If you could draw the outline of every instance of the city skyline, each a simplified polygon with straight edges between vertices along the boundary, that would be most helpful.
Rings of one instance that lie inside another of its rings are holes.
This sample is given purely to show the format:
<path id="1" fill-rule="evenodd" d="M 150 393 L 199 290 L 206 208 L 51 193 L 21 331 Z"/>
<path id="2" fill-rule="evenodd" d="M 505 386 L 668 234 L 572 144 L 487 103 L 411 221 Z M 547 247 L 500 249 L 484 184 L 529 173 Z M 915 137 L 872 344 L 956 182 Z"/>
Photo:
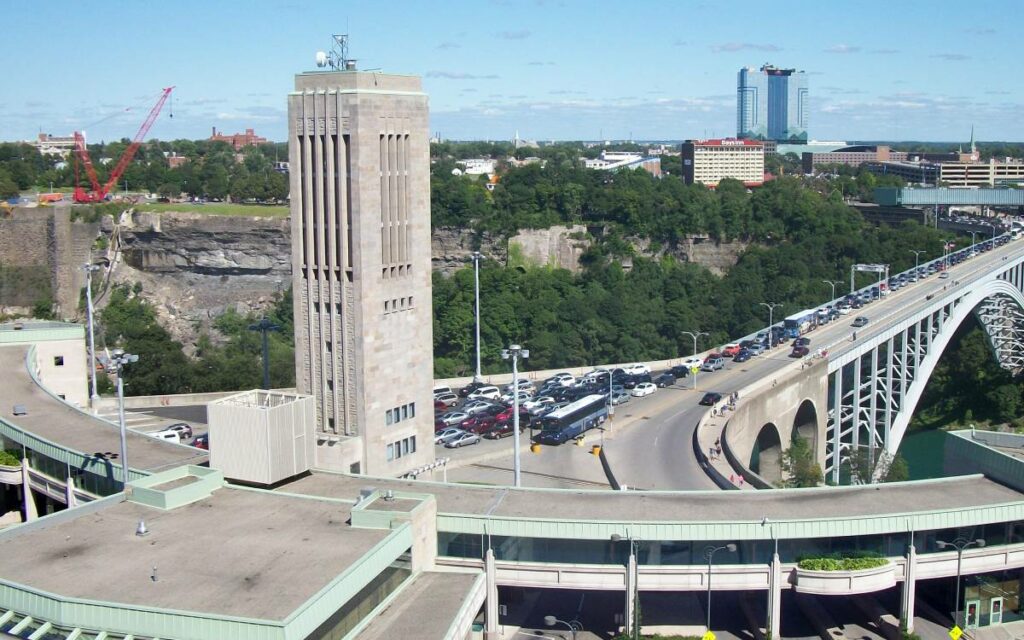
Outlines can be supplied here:
<path id="1" fill-rule="evenodd" d="M 250 127 L 271 140 L 285 140 L 287 78 L 297 70 L 314 70 L 314 52 L 329 48 L 331 32 L 350 32 L 352 53 L 361 68 L 422 76 L 431 101 L 430 131 L 449 139 L 511 139 L 517 130 L 524 139 L 684 139 L 733 135 L 736 122 L 736 69 L 766 63 L 806 70 L 814 89 L 810 101 L 810 138 L 821 140 L 965 140 L 973 123 L 979 140 L 1024 139 L 1024 125 L 1015 116 L 1024 102 L 1024 90 L 1005 81 L 1014 73 L 1012 58 L 1003 53 L 1012 3 L 996 0 L 966 7 L 919 2 L 843 4 L 789 1 L 764 14 L 753 1 L 720 6 L 698 3 L 599 4 L 599 12 L 581 1 L 517 3 L 497 0 L 489 3 L 463 2 L 432 6 L 401 2 L 385 15 L 374 5 L 335 6 L 325 1 L 305 6 L 260 2 L 240 7 L 187 1 L 172 6 L 113 3 L 101 23 L 84 6 L 68 2 L 9 6 L 9 74 L 0 98 L 0 131 L 5 140 L 31 139 L 41 131 L 61 136 L 83 128 L 94 141 L 131 137 L 162 87 L 176 85 L 174 101 L 149 134 L 160 139 L 207 137 L 212 126 L 229 134 Z M 80 26 L 62 37 L 75 64 L 64 64 L 42 50 L 40 36 L 60 24 Z M 737 26 L 736 15 L 758 16 Z"/>

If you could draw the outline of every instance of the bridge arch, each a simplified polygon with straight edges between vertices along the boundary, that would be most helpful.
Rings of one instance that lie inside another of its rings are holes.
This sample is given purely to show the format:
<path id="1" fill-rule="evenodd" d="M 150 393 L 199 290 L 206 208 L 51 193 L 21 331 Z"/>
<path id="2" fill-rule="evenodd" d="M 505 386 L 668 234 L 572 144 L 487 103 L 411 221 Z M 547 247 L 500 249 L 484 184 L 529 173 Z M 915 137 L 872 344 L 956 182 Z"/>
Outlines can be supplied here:
<path id="1" fill-rule="evenodd" d="M 806 439 L 812 451 L 817 451 L 818 421 L 818 415 L 817 408 L 811 399 L 804 399 L 799 406 L 793 421 L 792 436 L 793 441 L 799 438 Z"/>
<path id="2" fill-rule="evenodd" d="M 749 469 L 767 481 L 774 484 L 782 480 L 782 439 L 778 428 L 773 422 L 768 422 L 761 427 L 756 438 L 751 454 L 748 466 Z"/>
<path id="3" fill-rule="evenodd" d="M 850 445 L 883 449 L 889 455 L 896 454 L 913 413 L 938 362 L 957 330 L 970 314 L 976 314 L 992 345 L 995 354 L 1005 368 L 1019 366 L 1019 353 L 1007 353 L 1008 343 L 1016 341 L 1020 350 L 1024 348 L 1015 337 L 1024 333 L 1024 295 L 1011 274 L 1019 270 L 1021 261 L 1013 261 L 988 279 L 971 283 L 969 288 L 951 291 L 942 298 L 938 297 L 919 314 L 892 326 L 857 349 L 846 352 L 829 362 L 830 388 L 827 440 L 828 451 L 826 468 L 837 482 L 841 447 Z M 1013 310 L 1015 317 L 996 316 L 991 312 L 995 306 Z M 888 398 L 888 403 L 871 400 L 872 396 Z M 1019 321 L 1021 326 L 1008 327 Z"/>

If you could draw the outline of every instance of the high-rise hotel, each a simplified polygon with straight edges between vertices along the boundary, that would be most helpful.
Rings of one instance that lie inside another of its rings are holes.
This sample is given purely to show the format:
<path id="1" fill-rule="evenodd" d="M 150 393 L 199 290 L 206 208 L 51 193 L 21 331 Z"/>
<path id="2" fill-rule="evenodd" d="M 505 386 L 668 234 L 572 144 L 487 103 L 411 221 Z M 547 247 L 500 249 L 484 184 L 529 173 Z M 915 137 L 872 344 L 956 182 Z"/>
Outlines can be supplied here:
<path id="1" fill-rule="evenodd" d="M 807 129 L 809 104 L 807 81 L 805 72 L 792 69 L 782 69 L 766 64 L 759 69 L 743 68 L 738 72 L 737 95 L 737 138 L 744 139 L 770 140 L 792 143 L 807 143 Z"/>
<path id="2" fill-rule="evenodd" d="M 288 96 L 294 313 L 298 391 L 315 396 L 317 412 L 316 467 L 394 477 L 433 460 L 432 350 L 428 102 L 419 78 L 352 70 L 301 73 L 295 77 L 295 91 Z"/>

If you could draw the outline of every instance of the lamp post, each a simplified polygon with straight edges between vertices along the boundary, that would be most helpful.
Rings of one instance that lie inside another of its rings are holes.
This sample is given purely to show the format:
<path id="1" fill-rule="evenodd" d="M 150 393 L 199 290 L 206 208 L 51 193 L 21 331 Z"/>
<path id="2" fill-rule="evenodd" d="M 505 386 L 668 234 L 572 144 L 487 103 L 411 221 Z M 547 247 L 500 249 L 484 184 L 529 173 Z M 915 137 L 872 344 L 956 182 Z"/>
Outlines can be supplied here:
<path id="1" fill-rule="evenodd" d="M 546 615 L 544 618 L 544 622 L 546 626 L 551 627 L 557 624 L 562 624 L 570 629 L 572 639 L 575 640 L 578 632 L 583 630 L 582 624 L 577 620 L 567 621 L 561 620 L 552 615 Z"/>
<path id="2" fill-rule="evenodd" d="M 783 303 L 771 303 L 761 302 L 760 305 L 769 309 L 769 318 L 768 337 L 769 347 L 773 346 L 774 338 L 774 334 L 773 327 L 774 329 L 773 316 L 774 308 L 778 306 L 782 306 Z"/>
<path id="3" fill-rule="evenodd" d="M 129 480 L 128 471 L 129 473 L 126 438 L 126 423 L 124 410 L 123 375 L 125 365 L 139 361 L 139 355 L 130 354 L 121 349 L 115 349 L 110 360 L 110 365 L 116 373 L 119 415 L 120 439 L 123 487 L 126 487 Z"/>
<path id="4" fill-rule="evenodd" d="M 254 331 L 260 331 L 262 339 L 262 354 L 263 376 L 263 389 L 270 390 L 269 356 L 268 333 L 272 331 L 279 331 L 280 327 L 272 322 L 264 316 L 259 322 L 249 325 L 248 329 Z"/>
<path id="5" fill-rule="evenodd" d="M 480 299 L 479 276 L 479 266 L 483 256 L 480 252 L 476 251 L 470 255 L 474 265 L 475 317 L 475 372 L 473 382 L 482 382 L 481 365 L 480 317 Z"/>
<path id="6" fill-rule="evenodd" d="M 915 279 L 917 276 L 917 270 L 919 267 L 919 255 L 927 252 L 923 250 L 910 250 L 910 252 L 915 254 Z"/>
<path id="7" fill-rule="evenodd" d="M 697 341 L 699 337 L 710 335 L 706 332 L 694 331 L 696 332 L 683 331 L 680 335 L 686 335 L 691 337 L 693 341 L 693 357 L 696 358 L 697 348 Z M 697 373 L 693 371 L 693 385 L 692 387 L 695 391 L 697 387 Z"/>
<path id="8" fill-rule="evenodd" d="M 837 284 L 842 284 L 842 281 L 822 280 L 822 282 L 826 284 L 831 286 L 831 296 L 830 300 L 836 300 L 835 291 Z"/>
<path id="9" fill-rule="evenodd" d="M 94 332 L 94 309 L 91 288 L 91 277 L 93 272 L 98 272 L 101 268 L 101 264 L 91 263 L 85 263 L 82 268 L 86 273 L 86 291 L 87 313 L 89 340 L 89 374 L 91 382 L 91 389 L 90 404 L 94 411 L 96 410 L 96 404 L 99 398 L 97 388 L 95 343 Z"/>
<path id="10" fill-rule="evenodd" d="M 514 487 L 521 487 L 520 441 L 519 398 L 518 371 L 518 360 L 520 356 L 526 360 L 529 356 L 529 350 L 523 348 L 517 344 L 512 344 L 501 353 L 503 359 L 511 359 L 513 374 L 513 424 L 514 446 Z"/>
<path id="11" fill-rule="evenodd" d="M 737 546 L 733 543 L 729 543 L 719 547 L 710 546 L 706 547 L 704 552 L 708 563 L 707 588 L 706 630 L 710 632 L 711 614 L 711 584 L 712 562 L 713 557 L 716 552 L 722 550 L 726 550 L 731 553 L 737 551 Z"/>
<path id="12" fill-rule="evenodd" d="M 970 231 L 969 233 L 970 233 L 972 238 L 971 242 L 972 248 L 975 243 L 975 239 L 977 232 L 978 231 Z"/>
<path id="13" fill-rule="evenodd" d="M 629 620 L 624 620 L 630 627 L 628 631 L 629 636 L 635 640 L 639 640 L 640 630 L 639 620 L 637 615 L 638 587 L 634 576 L 630 575 L 627 580 L 627 586 L 629 590 L 627 597 L 631 603 L 632 615 Z M 629 544 L 629 557 L 627 560 L 627 572 L 631 572 L 633 567 L 637 562 L 636 555 L 636 543 L 638 539 L 631 536 L 627 529 L 627 534 L 625 538 Z M 620 542 L 624 539 L 622 535 L 615 533 L 610 536 L 611 542 Z"/>
<path id="14" fill-rule="evenodd" d="M 938 549 L 955 548 L 957 552 L 957 562 L 956 593 L 954 609 L 954 626 L 959 625 L 960 590 L 961 570 L 962 554 L 965 549 L 974 546 L 980 548 L 986 546 L 986 541 L 982 539 L 969 540 L 959 537 L 950 542 L 936 540 L 936 545 Z"/>

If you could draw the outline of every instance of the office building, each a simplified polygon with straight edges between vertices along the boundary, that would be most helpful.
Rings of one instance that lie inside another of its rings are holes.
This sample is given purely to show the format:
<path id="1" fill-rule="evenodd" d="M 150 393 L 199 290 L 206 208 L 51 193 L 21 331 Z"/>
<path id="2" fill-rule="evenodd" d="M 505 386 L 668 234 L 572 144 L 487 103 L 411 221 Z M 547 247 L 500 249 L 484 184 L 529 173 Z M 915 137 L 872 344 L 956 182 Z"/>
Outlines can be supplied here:
<path id="1" fill-rule="evenodd" d="M 766 64 L 759 69 L 743 68 L 738 72 L 737 95 L 737 138 L 801 143 L 807 141 L 808 103 L 808 93 L 806 73 L 792 69 L 782 69 Z"/>
<path id="2" fill-rule="evenodd" d="M 729 178 L 741 181 L 747 186 L 758 186 L 764 183 L 764 145 L 760 141 L 739 139 L 710 139 L 706 140 L 687 140 L 682 145 L 683 176 L 686 184 L 700 183 L 713 188 L 723 179 Z"/>
<path id="3" fill-rule="evenodd" d="M 253 128 L 247 128 L 244 133 L 238 133 L 230 135 L 226 135 L 217 131 L 216 127 L 212 127 L 212 136 L 208 140 L 215 142 L 219 141 L 229 143 L 237 152 L 246 146 L 253 146 L 266 143 L 267 139 L 255 134 Z"/>
<path id="4" fill-rule="evenodd" d="M 428 100 L 417 77 L 347 70 L 298 74 L 288 101 L 294 308 L 298 391 L 316 397 L 316 467 L 396 477 L 433 460 L 432 352 Z"/>
<path id="5" fill-rule="evenodd" d="M 825 152 L 814 152 L 810 151 L 802 153 L 802 168 L 805 173 L 813 173 L 816 167 L 823 165 L 845 165 L 855 167 L 867 162 L 905 161 L 908 155 L 906 152 L 894 151 L 885 145 L 855 145 Z"/>

